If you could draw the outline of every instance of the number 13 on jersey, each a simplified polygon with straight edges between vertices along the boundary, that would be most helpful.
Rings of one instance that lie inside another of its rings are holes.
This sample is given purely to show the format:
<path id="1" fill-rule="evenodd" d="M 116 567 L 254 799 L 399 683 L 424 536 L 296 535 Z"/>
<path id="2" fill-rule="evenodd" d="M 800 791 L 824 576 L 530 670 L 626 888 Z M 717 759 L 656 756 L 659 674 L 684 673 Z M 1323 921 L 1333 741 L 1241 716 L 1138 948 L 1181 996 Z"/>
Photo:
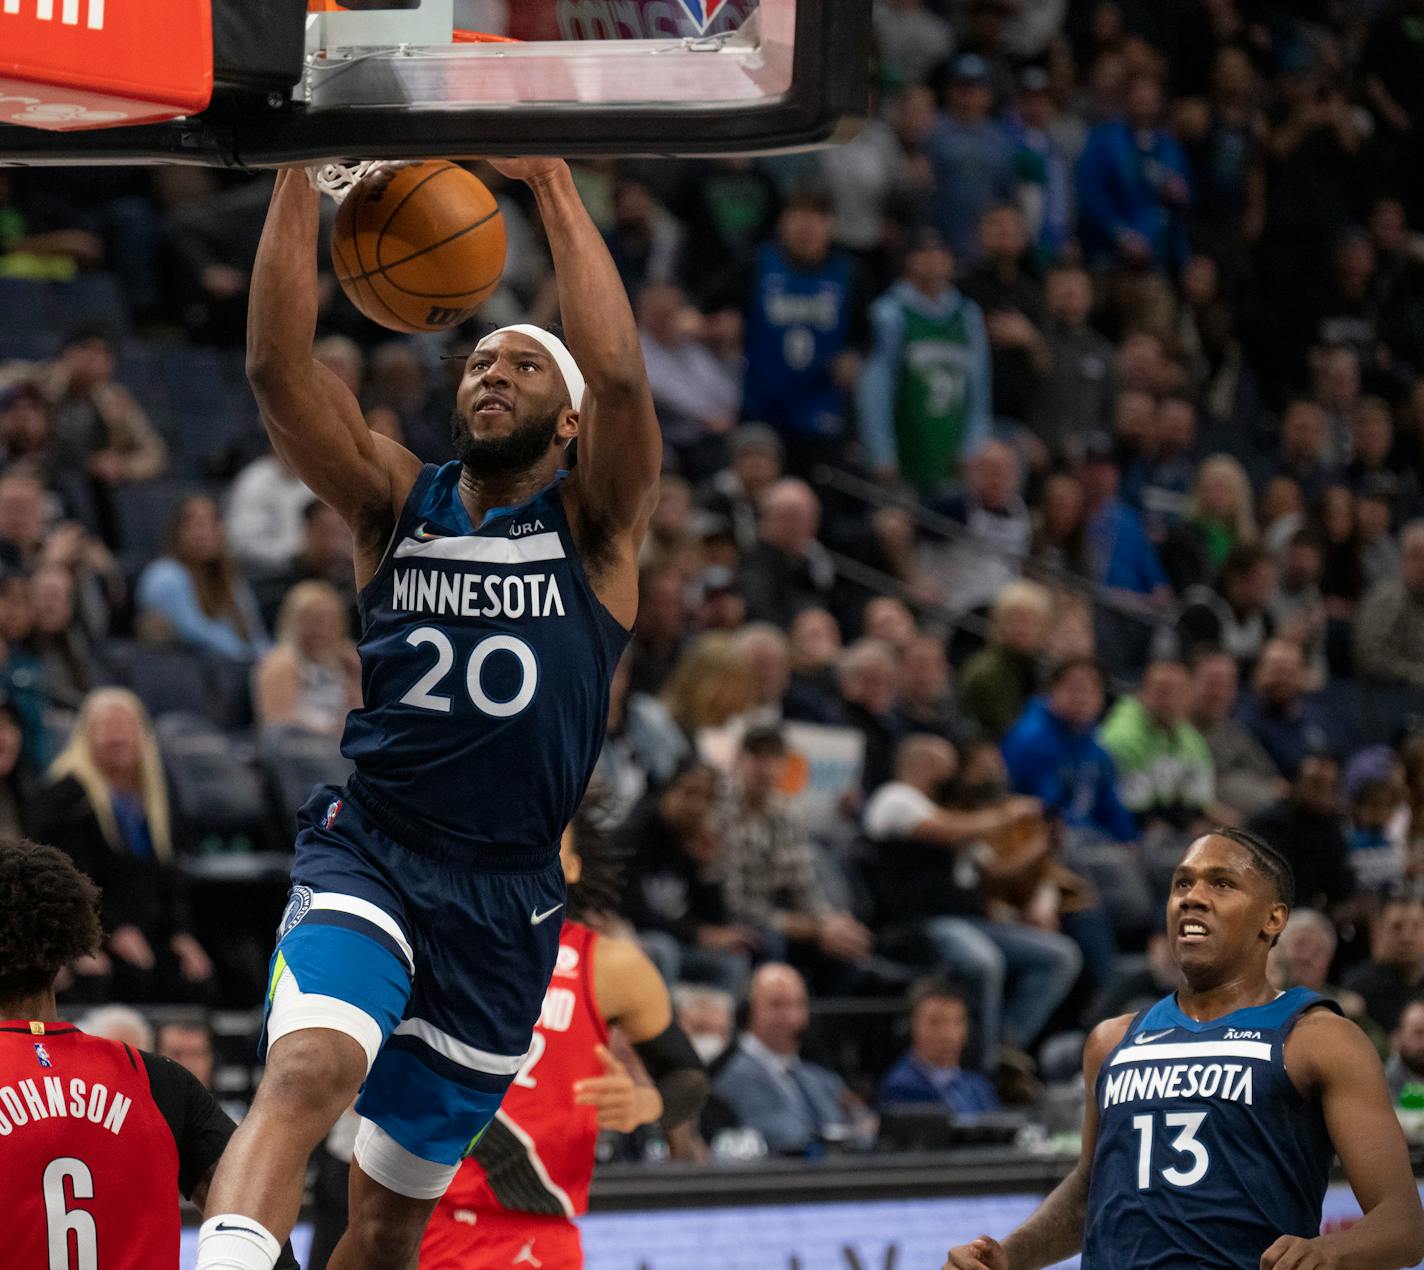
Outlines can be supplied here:
<path id="1" fill-rule="evenodd" d="M 1170 1145 L 1170 1150 L 1188 1158 L 1190 1166 L 1186 1168 L 1169 1167 L 1158 1170 L 1160 1177 L 1175 1187 L 1190 1187 L 1199 1182 L 1208 1171 L 1210 1161 L 1207 1149 L 1197 1136 L 1208 1113 L 1204 1111 L 1166 1113 L 1161 1117 L 1167 1130 L 1178 1130 Z M 1152 1182 L 1152 1158 L 1155 1116 L 1151 1113 L 1133 1116 L 1132 1125 L 1139 1138 L 1137 1184 L 1139 1190 L 1151 1189 Z"/>

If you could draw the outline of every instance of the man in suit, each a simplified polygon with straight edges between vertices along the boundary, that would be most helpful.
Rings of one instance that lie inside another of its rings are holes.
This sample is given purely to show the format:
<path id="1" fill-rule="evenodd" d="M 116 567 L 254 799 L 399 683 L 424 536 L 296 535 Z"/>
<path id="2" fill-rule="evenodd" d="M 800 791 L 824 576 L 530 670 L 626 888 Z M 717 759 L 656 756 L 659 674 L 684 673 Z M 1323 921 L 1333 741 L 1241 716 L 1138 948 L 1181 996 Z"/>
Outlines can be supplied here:
<path id="1" fill-rule="evenodd" d="M 819 1065 L 803 1061 L 799 1054 L 800 1040 L 808 1025 L 807 990 L 802 976 L 788 964 L 766 963 L 752 977 L 748 997 L 748 1026 L 714 1083 L 714 1094 L 740 1127 L 757 1129 L 772 1154 L 801 1154 L 827 1140 L 842 1141 L 863 1131 L 857 1122 L 866 1112 L 837 1075 Z"/>
<path id="2" fill-rule="evenodd" d="M 940 1104 L 954 1113 L 967 1114 L 996 1110 L 1000 1104 L 993 1087 L 983 1075 L 962 1069 L 961 1061 L 968 1033 L 968 1014 L 963 992 L 947 980 L 931 980 L 918 985 L 911 994 L 911 1047 L 891 1068 L 879 1086 L 879 1104 L 882 1109 L 899 1104 Z"/>

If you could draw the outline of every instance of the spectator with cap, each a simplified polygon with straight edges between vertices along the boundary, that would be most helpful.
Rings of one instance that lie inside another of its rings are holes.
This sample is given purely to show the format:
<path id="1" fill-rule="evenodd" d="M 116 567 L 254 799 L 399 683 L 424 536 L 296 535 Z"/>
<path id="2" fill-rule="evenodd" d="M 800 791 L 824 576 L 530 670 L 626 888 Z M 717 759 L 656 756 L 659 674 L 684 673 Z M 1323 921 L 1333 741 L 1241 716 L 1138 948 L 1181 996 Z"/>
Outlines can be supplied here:
<path id="1" fill-rule="evenodd" d="M 642 354 L 665 442 L 675 453 L 682 474 L 696 481 L 724 468 L 725 435 L 736 422 L 740 400 L 740 385 L 700 339 L 703 325 L 702 315 L 690 305 L 683 290 L 673 282 L 663 281 L 648 283 L 638 295 L 637 312 Z"/>
<path id="2" fill-rule="evenodd" d="M 786 448 L 787 470 L 802 476 L 809 476 L 819 463 L 840 461 L 845 441 L 847 394 L 857 378 L 861 364 L 855 348 L 864 309 L 853 259 L 832 246 L 833 221 L 829 201 L 817 191 L 801 191 L 786 199 L 777 223 L 776 238 L 760 247 L 747 294 L 742 417 L 767 423 L 778 433 Z"/>
<path id="3" fill-rule="evenodd" d="M 1085 542 L 1094 577 L 1103 586 L 1160 607 L 1171 597 L 1168 579 L 1138 513 L 1119 498 L 1120 470 L 1116 450 L 1111 438 L 1099 435 L 1091 439 L 1085 448 L 1079 476 L 1085 498 Z"/>
<path id="4" fill-rule="evenodd" d="M 1013 201 L 1016 193 L 1013 147 L 992 115 L 993 95 L 990 64 L 978 54 L 962 54 L 950 64 L 947 88 L 947 108 L 928 135 L 924 146 L 933 174 L 932 220 L 955 257 L 966 262 L 976 259 L 978 226 L 988 208 Z"/>
<path id="5" fill-rule="evenodd" d="M 778 937 L 790 959 L 831 991 L 845 990 L 856 982 L 856 970 L 868 970 L 875 939 L 864 925 L 832 902 L 818 870 L 816 851 L 801 820 L 780 791 L 787 763 L 786 741 L 779 727 L 761 725 L 748 730 L 742 739 L 732 779 L 725 786 L 715 817 L 722 844 L 721 877 L 728 914 L 732 921 Z"/>
<path id="6" fill-rule="evenodd" d="M 1288 785 L 1271 756 L 1256 737 L 1234 718 L 1238 697 L 1239 671 L 1236 659 L 1222 650 L 1208 649 L 1197 654 L 1193 661 L 1190 720 L 1207 744 L 1211 757 L 1216 790 L 1215 814 L 1228 823 L 1241 823 L 1285 796 Z"/>
<path id="7" fill-rule="evenodd" d="M 794 478 L 785 478 L 768 487 L 762 494 L 759 511 L 759 540 L 741 561 L 740 580 L 750 618 L 786 627 L 801 609 L 809 607 L 837 607 L 838 595 L 836 567 L 824 546 L 817 539 L 821 516 L 820 501 L 807 483 Z"/>
<path id="8" fill-rule="evenodd" d="M 1398 577 L 1377 583 L 1366 595 L 1354 622 L 1355 658 L 1360 675 L 1380 683 L 1402 683 L 1414 687 L 1424 687 L 1424 519 L 1408 523 L 1400 533 L 1400 567 Z"/>
<path id="9" fill-rule="evenodd" d="M 980 308 L 953 286 L 954 257 L 934 230 L 920 230 L 910 242 L 901 279 L 872 305 L 870 317 L 875 339 L 857 390 L 861 436 L 872 468 L 884 478 L 899 478 L 924 493 L 935 493 L 958 475 L 963 461 L 988 439 L 991 420 L 991 380 L 989 348 Z"/>
<path id="10" fill-rule="evenodd" d="M 1278 847 L 1293 865 L 1298 903 L 1335 915 L 1354 897 L 1356 890 L 1348 859 L 1348 849 L 1339 809 L 1340 783 L 1339 764 L 1328 755 L 1313 754 L 1301 759 L 1285 798 L 1247 822 L 1250 829 Z"/>
<path id="11" fill-rule="evenodd" d="M 1252 677 L 1252 691 L 1238 706 L 1236 718 L 1263 746 L 1283 776 L 1292 780 L 1306 755 L 1327 753 L 1332 745 L 1328 713 L 1308 694 L 1304 656 L 1299 644 L 1287 639 L 1271 639 L 1263 647 Z"/>
<path id="12" fill-rule="evenodd" d="M 770 963 L 759 968 L 749 985 L 747 1026 L 715 1080 L 712 1096 L 727 1108 L 736 1125 L 757 1130 L 772 1155 L 801 1155 L 824 1148 L 824 1144 L 874 1132 L 863 1107 L 838 1075 L 801 1057 L 801 1040 L 809 1024 L 808 995 L 803 977 L 786 964 Z"/>
<path id="13" fill-rule="evenodd" d="M 960 710 L 988 736 L 997 740 L 1007 733 L 1037 689 L 1040 676 L 1039 661 L 1046 644 L 1052 612 L 1052 599 L 1047 590 L 1034 582 L 1020 581 L 1006 585 L 997 597 L 992 611 L 989 642 L 964 665 L 958 678 L 958 702 Z"/>
<path id="14" fill-rule="evenodd" d="M 1004 125 L 1014 149 L 1013 160 L 1019 184 L 1019 201 L 1023 211 L 1031 240 L 1041 258 L 1054 259 L 1062 254 L 1072 238 L 1074 205 L 1072 163 L 1055 130 L 1057 107 L 1048 71 L 1033 64 L 1020 71 L 1014 104 Z"/>
<path id="15" fill-rule="evenodd" d="M 1047 353 L 1047 366 L 1037 379 L 1028 421 L 1031 430 L 1051 455 L 1062 458 L 1078 438 L 1112 427 L 1117 396 L 1115 352 L 1112 344 L 1088 324 L 1094 301 L 1092 279 L 1082 266 L 1061 262 L 1050 268 L 1045 281 L 1045 318 L 1041 334 Z"/>
<path id="16" fill-rule="evenodd" d="M 958 1116 L 998 1109 L 999 1099 L 988 1079 L 978 1072 L 963 1069 L 962 1063 L 969 1032 L 969 1013 L 963 991 L 948 980 L 931 980 L 916 985 L 910 994 L 910 1046 L 880 1081 L 877 1100 L 882 1109 L 905 1104 L 940 1104 Z"/>
<path id="17" fill-rule="evenodd" d="M 1175 275 L 1188 258 L 1185 213 L 1191 201 L 1190 170 L 1187 158 L 1172 135 L 1160 126 L 1162 87 L 1151 74 L 1138 73 L 1128 85 L 1122 118 L 1097 125 L 1092 131 L 1076 168 L 1080 217 L 1080 233 L 1087 256 L 1113 266 L 1157 270 Z"/>

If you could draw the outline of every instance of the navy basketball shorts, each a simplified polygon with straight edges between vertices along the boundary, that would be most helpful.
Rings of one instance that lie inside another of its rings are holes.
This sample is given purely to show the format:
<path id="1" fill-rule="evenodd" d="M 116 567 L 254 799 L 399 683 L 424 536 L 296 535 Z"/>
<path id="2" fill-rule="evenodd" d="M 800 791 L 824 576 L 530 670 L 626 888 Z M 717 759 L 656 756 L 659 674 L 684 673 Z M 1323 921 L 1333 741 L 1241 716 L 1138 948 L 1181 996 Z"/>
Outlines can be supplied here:
<path id="1" fill-rule="evenodd" d="M 330 786 L 319 789 L 299 815 L 292 889 L 271 962 L 261 1054 L 284 1035 L 309 1028 L 331 1028 L 354 1038 L 365 1050 L 369 1070 L 355 1107 L 363 1119 L 356 1143 L 356 1160 L 377 1182 L 412 1198 L 438 1198 L 497 1110 L 505 1091 L 524 1063 L 556 958 L 566 892 L 558 856 L 520 869 L 516 852 L 504 852 L 497 869 L 448 843 L 396 841 L 349 792 Z"/>

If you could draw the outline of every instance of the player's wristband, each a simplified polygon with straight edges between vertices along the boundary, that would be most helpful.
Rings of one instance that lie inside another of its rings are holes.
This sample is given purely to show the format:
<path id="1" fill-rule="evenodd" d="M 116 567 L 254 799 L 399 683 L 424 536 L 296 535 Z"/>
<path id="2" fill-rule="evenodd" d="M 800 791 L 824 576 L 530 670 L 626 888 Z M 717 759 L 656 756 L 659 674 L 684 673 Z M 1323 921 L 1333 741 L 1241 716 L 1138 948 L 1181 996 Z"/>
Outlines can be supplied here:
<path id="1" fill-rule="evenodd" d="M 689 1039 L 675 1021 L 653 1039 L 635 1043 L 633 1047 L 654 1082 L 663 1101 L 662 1127 L 669 1128 L 686 1122 L 698 1115 L 710 1089 L 710 1084 L 703 1066 Z"/>

